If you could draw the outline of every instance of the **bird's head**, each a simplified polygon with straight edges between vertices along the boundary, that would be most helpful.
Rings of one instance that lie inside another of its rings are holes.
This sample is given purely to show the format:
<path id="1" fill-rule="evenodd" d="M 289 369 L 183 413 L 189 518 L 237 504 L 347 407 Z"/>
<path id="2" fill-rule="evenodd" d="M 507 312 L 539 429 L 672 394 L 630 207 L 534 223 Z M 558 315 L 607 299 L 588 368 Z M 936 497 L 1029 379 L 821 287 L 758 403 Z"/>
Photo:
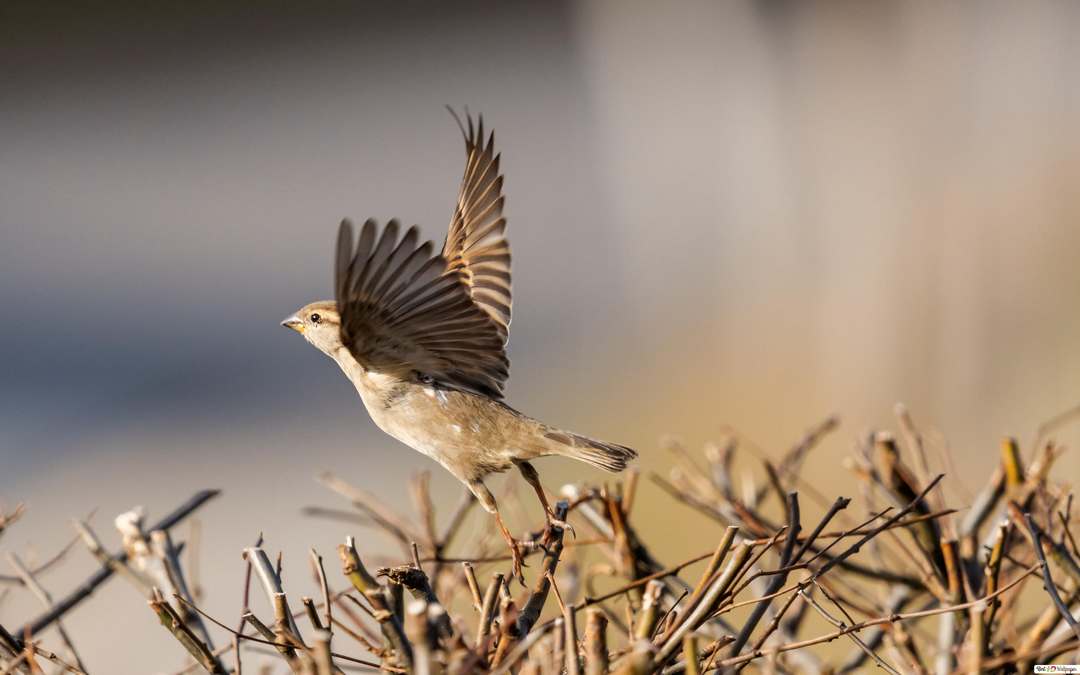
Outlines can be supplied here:
<path id="1" fill-rule="evenodd" d="M 302 335 L 311 344 L 327 355 L 333 356 L 342 345 L 340 329 L 340 318 L 335 301 L 319 301 L 307 305 L 301 308 L 281 322 L 281 325 L 294 330 Z"/>

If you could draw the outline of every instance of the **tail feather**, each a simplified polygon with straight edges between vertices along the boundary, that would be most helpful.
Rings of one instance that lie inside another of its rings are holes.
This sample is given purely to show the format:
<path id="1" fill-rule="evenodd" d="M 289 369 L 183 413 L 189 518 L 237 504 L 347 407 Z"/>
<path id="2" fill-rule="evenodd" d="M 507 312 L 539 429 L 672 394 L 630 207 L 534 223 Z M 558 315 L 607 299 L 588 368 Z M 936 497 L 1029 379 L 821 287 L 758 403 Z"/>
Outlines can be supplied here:
<path id="1" fill-rule="evenodd" d="M 549 452 L 579 460 L 599 468 L 612 472 L 619 472 L 625 469 L 630 461 L 636 458 L 638 454 L 635 450 L 621 445 L 600 441 L 569 432 L 555 429 L 548 429 L 543 434 L 544 438 L 552 442 L 548 447 Z"/>

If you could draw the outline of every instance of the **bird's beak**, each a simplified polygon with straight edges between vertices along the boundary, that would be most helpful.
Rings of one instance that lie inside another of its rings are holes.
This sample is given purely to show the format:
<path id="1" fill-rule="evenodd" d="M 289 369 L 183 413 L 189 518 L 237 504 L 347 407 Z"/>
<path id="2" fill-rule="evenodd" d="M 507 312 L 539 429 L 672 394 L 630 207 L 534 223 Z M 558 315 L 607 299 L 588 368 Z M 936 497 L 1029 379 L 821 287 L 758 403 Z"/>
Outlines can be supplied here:
<path id="1" fill-rule="evenodd" d="M 281 322 L 281 325 L 285 327 L 290 328 L 301 334 L 304 334 L 305 327 L 303 322 L 298 315 L 294 313 Z"/>

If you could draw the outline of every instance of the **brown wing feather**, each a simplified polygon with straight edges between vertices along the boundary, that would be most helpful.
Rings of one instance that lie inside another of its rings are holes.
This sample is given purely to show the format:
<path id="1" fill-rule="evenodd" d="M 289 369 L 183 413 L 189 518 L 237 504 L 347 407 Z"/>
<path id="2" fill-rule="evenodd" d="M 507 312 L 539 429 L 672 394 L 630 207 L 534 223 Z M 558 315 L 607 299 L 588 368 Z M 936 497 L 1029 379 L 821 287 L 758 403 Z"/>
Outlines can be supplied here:
<path id="1" fill-rule="evenodd" d="M 508 372 L 504 335 L 471 297 L 462 270 L 449 267 L 442 255 L 433 255 L 433 242 L 419 243 L 418 228 L 411 226 L 399 240 L 400 223 L 392 219 L 381 232 L 373 219 L 365 222 L 354 247 L 352 224 L 346 220 L 341 225 L 337 242 L 335 277 L 336 300 L 341 320 L 342 340 L 356 359 L 367 368 L 406 377 L 414 370 L 448 386 L 500 398 Z"/>
<path id="2" fill-rule="evenodd" d="M 509 243 L 505 236 L 506 220 L 502 215 L 505 198 L 502 193 L 503 178 L 499 171 L 500 155 L 495 153 L 493 131 L 485 140 L 482 116 L 474 128 L 472 117 L 467 117 L 467 128 L 458 121 L 465 139 L 467 161 L 457 202 L 442 254 L 447 261 L 449 270 L 460 272 L 471 297 L 492 320 L 505 341 L 511 319 L 511 257 Z"/>

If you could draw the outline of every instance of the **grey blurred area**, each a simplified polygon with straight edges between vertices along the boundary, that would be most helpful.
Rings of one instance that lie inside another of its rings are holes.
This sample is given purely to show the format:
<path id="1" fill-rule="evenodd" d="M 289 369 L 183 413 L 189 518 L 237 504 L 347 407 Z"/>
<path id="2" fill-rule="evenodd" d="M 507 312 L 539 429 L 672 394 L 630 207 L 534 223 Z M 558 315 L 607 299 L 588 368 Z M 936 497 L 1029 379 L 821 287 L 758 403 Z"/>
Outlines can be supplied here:
<path id="1" fill-rule="evenodd" d="M 694 447 L 734 428 L 768 452 L 779 452 L 827 413 L 839 412 L 845 425 L 812 459 L 825 476 L 863 430 L 891 425 L 894 402 L 905 401 L 938 448 L 949 447 L 962 484 L 992 466 L 1002 434 L 1029 439 L 1040 422 L 1080 401 L 1080 77 L 1080 5 L 1073 3 L 659 3 L 602 0 L 585 3 L 118 3 L 93 9 L 35 3 L 0 4 L 0 353 L 0 501 L 27 503 L 28 515 L 0 546 L 47 556 L 68 538 L 67 520 L 98 507 L 97 526 L 115 546 L 111 516 L 138 503 L 158 516 L 202 486 L 226 489 L 203 516 L 207 608 L 231 619 L 239 608 L 240 550 L 262 531 L 308 585 L 304 557 L 313 544 L 329 555 L 344 526 L 301 516 L 304 503 L 336 504 L 312 479 L 326 467 L 407 509 L 402 482 L 414 471 L 432 469 L 436 495 L 452 500 L 459 486 L 432 463 L 375 431 L 351 387 L 330 362 L 276 324 L 300 304 L 329 295 L 332 240 L 340 218 L 401 218 L 441 242 L 463 166 L 462 140 L 443 104 L 483 114 L 502 150 L 516 282 L 509 403 L 547 421 L 639 448 L 645 469 L 666 470 L 659 437 L 676 433 Z M 132 591 L 115 582 L 70 617 L 72 634 L 95 635 L 102 614 L 147 646 L 141 663 L 115 663 L 106 642 L 84 639 L 87 663 L 117 674 L 169 670 L 184 660 Z M 93 569 L 89 555 L 79 550 L 47 583 L 57 595 Z M 37 608 L 8 599 L 0 604 L 0 624 L 17 625 Z M 552 486 L 581 472 L 552 459 L 539 467 Z M 1080 463 L 1073 452 L 1060 459 L 1063 475 L 1077 475 Z M 1080 434 L 1072 428 L 1059 437 L 1075 447 Z"/>

